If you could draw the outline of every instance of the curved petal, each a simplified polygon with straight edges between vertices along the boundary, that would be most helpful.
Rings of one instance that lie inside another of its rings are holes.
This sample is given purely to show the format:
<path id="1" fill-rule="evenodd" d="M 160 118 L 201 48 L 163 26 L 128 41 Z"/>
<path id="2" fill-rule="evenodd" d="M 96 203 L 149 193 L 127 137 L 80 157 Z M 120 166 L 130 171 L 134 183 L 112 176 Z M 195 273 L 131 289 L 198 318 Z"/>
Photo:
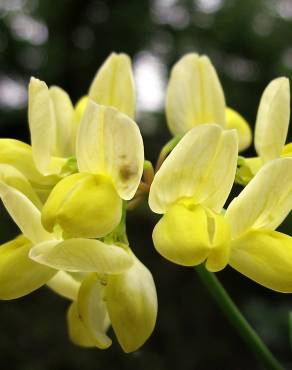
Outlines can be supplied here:
<path id="1" fill-rule="evenodd" d="M 102 105 L 115 107 L 115 108 L 133 118 L 135 110 L 135 90 L 130 57 L 122 53 L 120 54 L 112 53 L 106 60 L 97 73 L 90 87 L 88 97 L 97 103 Z"/>
<path id="2" fill-rule="evenodd" d="M 23 142 L 17 140 L 11 139 L 0 139 L 0 163 L 7 164 L 11 165 L 17 169 L 27 178 L 37 192 L 52 188 L 59 180 L 58 176 L 53 175 L 49 176 L 44 176 L 39 172 L 34 163 L 32 154 L 32 150 L 31 146 Z"/>
<path id="3" fill-rule="evenodd" d="M 65 157 L 69 157 L 75 155 L 74 149 L 76 137 L 76 131 L 73 123 L 74 109 L 72 103 L 68 94 L 62 89 L 56 86 L 54 86 L 49 89 L 50 99 L 52 103 L 54 111 L 55 116 L 56 128 L 56 133 L 55 131 L 56 138 L 54 154 L 56 156 Z"/>
<path id="4" fill-rule="evenodd" d="M 91 337 L 93 338 L 97 347 L 103 349 L 109 348 L 112 342 L 106 333 L 109 327 L 110 323 L 108 314 L 104 298 L 105 287 L 97 274 L 89 274 L 83 281 L 79 291 L 77 304 L 79 316 Z"/>
<path id="5" fill-rule="evenodd" d="M 5 183 L 10 187 L 14 188 L 22 193 L 39 209 L 43 206 L 39 198 L 24 175 L 14 167 L 10 165 L 6 164 L 0 164 L 0 181 Z"/>
<path id="6" fill-rule="evenodd" d="M 6 209 L 12 218 L 18 226 L 22 232 L 30 241 L 34 243 L 38 243 L 43 241 L 52 239 L 52 235 L 47 232 L 42 226 L 41 221 L 41 214 L 38 208 L 24 195 L 17 190 L 7 185 L 0 181 L 0 196 L 3 203 Z"/>
<path id="7" fill-rule="evenodd" d="M 243 151 L 248 148 L 251 144 L 252 140 L 252 134 L 251 129 L 248 123 L 239 113 L 232 109 L 227 107 L 226 110 L 226 128 L 229 129 L 236 129 L 238 136 L 238 148 L 239 152 Z"/>
<path id="8" fill-rule="evenodd" d="M 292 237 L 275 231 L 252 231 L 237 239 L 232 243 L 230 265 L 236 270 L 262 285 L 273 290 L 285 293 L 292 293 Z"/>
<path id="9" fill-rule="evenodd" d="M 50 241 L 38 244 L 31 249 L 30 256 L 35 261 L 60 270 L 70 271 L 75 272 L 79 271 L 88 272 L 97 272 L 103 274 L 110 273 L 115 274 L 120 273 L 128 269 L 133 263 L 131 255 L 121 247 L 106 244 L 98 240 L 78 238 L 61 241 Z"/>
<path id="10" fill-rule="evenodd" d="M 140 181 L 143 171 L 144 157 L 143 140 L 137 124 L 124 114 L 120 113 L 115 109 L 98 105 L 91 101 L 89 101 L 81 123 L 77 138 L 77 159 L 80 172 L 99 173 L 103 173 L 109 175 L 112 179 L 120 197 L 126 200 L 130 199 L 134 196 Z"/>
<path id="11" fill-rule="evenodd" d="M 279 157 L 282 151 L 287 136 L 290 116 L 290 90 L 288 78 L 281 77 L 273 80 L 266 88 L 263 93 L 258 110 L 255 131 L 255 147 L 258 154 L 264 161 L 267 161 Z"/>
<path id="12" fill-rule="evenodd" d="M 90 335 L 89 331 L 88 331 L 80 317 L 78 310 L 77 303 L 73 301 L 69 307 L 67 314 L 67 320 L 69 336 L 72 342 L 77 345 L 83 347 L 95 347 L 96 345 L 95 341 L 94 340 Z"/>
<path id="13" fill-rule="evenodd" d="M 271 161 L 262 167 L 257 174 L 243 190 L 238 197 L 234 198 L 227 209 L 225 216 L 230 223 L 233 238 L 238 237 L 250 229 L 268 229 L 272 230 L 277 228 L 285 218 L 291 210 L 292 206 L 292 158 L 287 157 Z"/>
<path id="14" fill-rule="evenodd" d="M 167 89 L 166 100 L 166 111 L 167 121 L 171 132 L 175 135 L 186 132 L 196 125 L 207 123 L 215 123 L 224 127 L 225 125 L 225 100 L 223 91 L 218 77 L 216 71 L 213 66 L 208 57 L 204 56 L 200 56 L 194 53 L 190 53 L 181 58 L 172 69 Z"/>
<path id="15" fill-rule="evenodd" d="M 23 236 L 19 236 L 19 237 L 0 246 L 0 299 L 6 300 L 18 298 L 28 294 L 45 284 L 57 272 L 52 269 L 34 262 L 27 256 L 32 245 L 30 241 Z"/>
<path id="16" fill-rule="evenodd" d="M 56 293 L 60 295 L 73 301 L 77 301 L 78 292 L 81 283 L 77 280 L 70 274 L 64 271 L 59 271 L 47 282 L 47 286 L 51 289 Z"/>
<path id="17" fill-rule="evenodd" d="M 220 126 L 214 125 L 202 125 L 192 129 L 185 135 L 166 159 L 157 173 L 151 186 L 149 197 L 149 205 L 153 212 L 160 213 L 164 213 L 169 205 L 173 203 L 178 199 L 184 197 L 193 197 L 194 203 L 198 204 L 201 203 L 215 211 L 220 211 L 224 204 L 229 194 L 234 180 L 236 168 L 238 147 L 237 146 L 237 136 L 235 130 L 223 131 Z"/>
<path id="18" fill-rule="evenodd" d="M 121 346 L 125 352 L 131 352 L 141 347 L 151 334 L 155 325 L 157 314 L 157 298 L 155 284 L 152 276 L 150 272 L 137 258 L 133 257 L 135 260 L 134 265 L 128 270 L 122 274 L 118 275 L 112 275 L 108 277 L 108 283 L 105 292 L 106 303 L 110 319 L 115 333 Z"/>
<path id="19" fill-rule="evenodd" d="M 51 156 L 54 150 L 56 130 L 56 125 L 53 105 L 50 96 L 49 89 L 45 83 L 35 78 L 31 78 L 29 86 L 29 108 L 28 106 L 29 124 L 34 160 L 39 171 L 43 174 L 48 174 L 48 170 L 51 160 Z"/>

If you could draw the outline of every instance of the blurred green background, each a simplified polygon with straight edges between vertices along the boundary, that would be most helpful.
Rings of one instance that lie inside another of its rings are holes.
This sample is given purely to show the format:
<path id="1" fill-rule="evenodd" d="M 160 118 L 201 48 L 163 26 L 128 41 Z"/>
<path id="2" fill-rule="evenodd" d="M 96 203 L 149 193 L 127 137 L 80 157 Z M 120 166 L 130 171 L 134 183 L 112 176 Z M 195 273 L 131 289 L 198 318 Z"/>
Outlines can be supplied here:
<path id="1" fill-rule="evenodd" d="M 281 75 L 292 76 L 292 0 L 113 0 L 53 1 L 45 0 L 0 0 L 0 136 L 30 141 L 27 126 L 27 85 L 31 74 L 46 81 L 48 85 L 57 84 L 69 92 L 74 102 L 86 92 L 97 69 L 111 51 L 126 52 L 132 57 L 137 89 L 137 119 L 145 140 L 146 158 L 154 161 L 162 145 L 170 138 L 163 111 L 165 89 L 171 65 L 184 54 L 191 51 L 208 54 L 216 67 L 224 88 L 228 105 L 240 111 L 253 126 L 260 96 L 266 84 L 273 78 Z M 132 248 L 153 273 L 157 287 L 159 302 L 159 312 L 155 333 L 140 350 L 132 354 L 124 354 L 116 342 L 107 351 L 81 349 L 72 345 L 67 336 L 65 316 L 68 302 L 52 293 L 45 287 L 27 297 L 13 301 L 0 301 L 0 369 L 19 370 L 91 370 L 95 369 L 122 370 L 169 370 L 173 369 L 188 370 L 229 370 L 262 369 L 221 313 L 201 284 L 193 270 L 176 266 L 162 259 L 154 250 L 151 239 L 151 232 L 157 219 L 145 206 L 129 214 L 128 233 Z M 228 268 L 217 274 L 231 295 L 265 342 L 282 362 L 286 369 L 292 368 L 291 348 L 289 343 L 288 314 L 292 306 L 292 296 L 268 291 Z M 0 241 L 4 242 L 15 235 L 17 230 L 2 207 L 0 213 Z M 291 233 L 291 216 L 280 229 Z"/>

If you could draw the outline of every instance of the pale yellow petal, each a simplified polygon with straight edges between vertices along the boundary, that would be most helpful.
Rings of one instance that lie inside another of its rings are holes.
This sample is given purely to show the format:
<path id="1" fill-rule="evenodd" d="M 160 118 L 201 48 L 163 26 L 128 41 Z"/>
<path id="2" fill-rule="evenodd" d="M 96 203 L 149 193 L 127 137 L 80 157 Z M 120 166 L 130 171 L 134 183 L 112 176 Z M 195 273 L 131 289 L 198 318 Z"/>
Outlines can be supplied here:
<path id="1" fill-rule="evenodd" d="M 44 82 L 32 77 L 29 86 L 29 104 L 28 111 L 29 125 L 31 136 L 31 140 L 34 160 L 39 171 L 43 174 L 48 174 L 48 170 L 55 145 L 56 125 L 56 121 L 53 104 L 50 98 L 50 94 L 47 86 Z"/>
<path id="2" fill-rule="evenodd" d="M 69 336 L 71 341 L 75 344 L 82 347 L 95 347 L 96 345 L 94 340 L 85 326 L 79 314 L 77 304 L 76 302 L 73 302 L 69 307 L 67 314 L 67 320 Z"/>
<path id="3" fill-rule="evenodd" d="M 102 105 L 115 107 L 115 108 L 133 118 L 135 111 L 135 89 L 131 63 L 130 59 L 127 55 L 122 53 L 120 54 L 112 53 L 106 60 L 97 73 L 90 87 L 88 97 L 97 103 Z"/>
<path id="4" fill-rule="evenodd" d="M 87 330 L 91 338 L 93 338 L 96 346 L 101 349 L 109 348 L 112 342 L 106 333 L 109 327 L 110 323 L 106 305 L 104 298 L 104 293 L 105 287 L 97 274 L 89 274 L 83 281 L 79 291 L 77 305 L 78 303 L 78 310 L 79 316 Z"/>
<path id="5" fill-rule="evenodd" d="M 3 203 L 6 209 L 12 218 L 18 226 L 22 232 L 31 242 L 36 243 L 51 239 L 52 237 L 43 227 L 41 223 L 41 214 L 38 208 L 24 195 L 14 188 L 7 185 L 0 181 L 0 196 Z"/>
<path id="6" fill-rule="evenodd" d="M 285 293 L 292 293 L 292 237 L 275 231 L 252 231 L 233 241 L 231 252 L 230 265 L 238 271 L 258 283 L 273 290 Z"/>
<path id="7" fill-rule="evenodd" d="M 64 271 L 60 270 L 54 275 L 52 279 L 51 279 L 47 282 L 47 286 L 51 289 L 56 293 L 60 295 L 73 301 L 77 300 L 78 293 L 80 286 L 80 281 L 76 280 L 72 275 Z"/>
<path id="8" fill-rule="evenodd" d="M 234 130 L 226 131 L 222 130 L 220 126 L 214 125 L 201 125 L 192 129 L 185 135 L 166 159 L 157 173 L 151 186 L 149 197 L 149 205 L 153 212 L 160 213 L 164 213 L 169 205 L 173 203 L 178 199 L 184 197 L 192 197 L 196 204 L 202 203 L 215 211 L 220 211 L 228 196 L 234 180 L 236 168 L 237 156 L 237 136 Z"/>
<path id="9" fill-rule="evenodd" d="M 232 109 L 227 107 L 225 113 L 226 111 L 226 128 L 229 129 L 236 129 L 238 136 L 238 148 L 239 152 L 243 151 L 248 148 L 251 144 L 252 140 L 252 132 L 250 127 L 248 123 L 239 113 Z"/>
<path id="10" fill-rule="evenodd" d="M 17 190 L 24 194 L 36 207 L 40 209 L 42 207 L 42 203 L 36 193 L 33 189 L 31 185 L 23 174 L 14 167 L 10 165 L 6 164 L 0 164 L 0 181 Z"/>
<path id="11" fill-rule="evenodd" d="M 49 90 L 50 99 L 52 103 L 54 111 L 56 125 L 56 129 L 55 134 L 56 135 L 54 153 L 55 156 L 65 157 L 69 157 L 75 155 L 74 149 L 74 145 L 76 138 L 76 132 L 74 124 L 72 122 L 74 113 L 74 109 L 72 103 L 68 94 L 62 89 L 56 86 L 52 86 Z"/>
<path id="12" fill-rule="evenodd" d="M 112 326 L 120 344 L 125 352 L 131 352 L 136 350 L 144 344 L 151 334 L 154 329 L 157 315 L 157 298 L 155 286 L 151 272 L 135 257 L 134 265 L 128 270 L 122 274 L 109 276 L 107 286 L 105 292 L 106 303 Z"/>
<path id="13" fill-rule="evenodd" d="M 173 67 L 167 89 L 166 100 L 166 111 L 167 121 L 171 132 L 175 135 L 186 132 L 196 125 L 207 123 L 215 123 L 224 127 L 225 125 L 225 100 L 223 91 L 217 74 L 210 60 L 205 56 L 200 56 L 194 53 L 190 53 L 181 58 Z"/>
<path id="14" fill-rule="evenodd" d="M 267 161 L 279 157 L 284 146 L 287 135 L 290 115 L 290 92 L 289 81 L 287 78 L 281 77 L 269 83 L 263 93 L 258 110 L 255 131 L 255 147 L 258 154 L 264 161 Z"/>
<path id="15" fill-rule="evenodd" d="M 28 239 L 23 236 L 19 236 L 19 237 L 0 246 L 0 299 L 6 300 L 18 298 L 28 294 L 37 289 L 43 285 L 57 272 L 50 268 L 41 265 L 31 260 L 28 256 L 28 254 L 32 244 Z"/>
<path id="16" fill-rule="evenodd" d="M 127 200 L 133 197 L 139 184 L 143 171 L 144 157 L 143 140 L 137 124 L 124 114 L 120 113 L 115 109 L 97 105 L 93 102 L 89 101 L 80 126 L 77 139 L 77 159 L 80 172 L 99 173 L 104 173 L 111 177 L 118 193 L 122 198 Z"/>
<path id="17" fill-rule="evenodd" d="M 102 274 L 111 273 L 115 274 L 120 273 L 128 269 L 133 264 L 133 260 L 130 254 L 121 247 L 114 245 L 108 245 L 98 240 L 78 238 L 61 241 L 51 241 L 38 244 L 31 249 L 30 256 L 35 261 L 57 269 L 68 271 L 98 272 Z"/>
<path id="18" fill-rule="evenodd" d="M 243 190 L 238 197 L 234 198 L 228 207 L 225 216 L 230 223 L 233 238 L 238 237 L 250 229 L 263 229 L 272 230 L 277 228 L 285 218 L 291 210 L 292 206 L 292 158 L 287 157 L 271 161 L 262 167 L 257 174 Z"/>

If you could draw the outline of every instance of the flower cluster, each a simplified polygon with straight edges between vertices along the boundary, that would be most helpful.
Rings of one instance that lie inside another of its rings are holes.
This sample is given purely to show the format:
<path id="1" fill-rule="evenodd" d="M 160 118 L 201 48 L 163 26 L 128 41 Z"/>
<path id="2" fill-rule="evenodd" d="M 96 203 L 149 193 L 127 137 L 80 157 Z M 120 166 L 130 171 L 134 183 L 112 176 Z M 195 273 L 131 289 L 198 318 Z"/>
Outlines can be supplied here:
<path id="1" fill-rule="evenodd" d="M 67 316 L 70 337 L 74 343 L 87 347 L 108 348 L 112 343 L 106 332 L 111 324 L 122 348 L 127 352 L 134 351 L 144 343 L 153 331 L 157 313 L 157 300 L 155 286 L 151 273 L 137 258 L 129 245 L 126 230 L 126 213 L 149 195 L 149 205 L 152 211 L 163 215 L 153 230 L 153 245 L 162 256 L 175 263 L 185 266 L 194 266 L 204 263 L 208 270 L 214 272 L 221 270 L 228 264 L 243 274 L 264 286 L 280 292 L 292 292 L 292 237 L 275 231 L 292 209 L 292 144 L 285 145 L 289 122 L 289 81 L 285 78 L 279 78 L 271 82 L 265 90 L 261 99 L 256 122 L 255 145 L 258 157 L 246 158 L 237 155 L 251 144 L 252 134 L 249 125 L 241 115 L 226 105 L 223 90 L 215 70 L 208 57 L 191 54 L 185 56 L 173 67 L 166 94 L 166 114 L 168 125 L 174 137 L 162 150 L 154 172 L 151 162 L 144 160 L 143 142 L 138 126 L 134 121 L 135 93 L 131 62 L 127 55 L 112 53 L 97 73 L 89 89 L 88 95 L 81 98 L 74 107 L 67 93 L 57 86 L 49 87 L 38 79 L 32 78 L 29 85 L 28 119 L 31 136 L 31 146 L 13 139 L 0 139 L 0 194 L 3 204 L 22 232 L 18 237 L 0 247 L 0 299 L 12 299 L 24 296 L 46 284 L 53 291 L 71 300 Z M 235 181 L 246 187 L 224 208 Z"/>

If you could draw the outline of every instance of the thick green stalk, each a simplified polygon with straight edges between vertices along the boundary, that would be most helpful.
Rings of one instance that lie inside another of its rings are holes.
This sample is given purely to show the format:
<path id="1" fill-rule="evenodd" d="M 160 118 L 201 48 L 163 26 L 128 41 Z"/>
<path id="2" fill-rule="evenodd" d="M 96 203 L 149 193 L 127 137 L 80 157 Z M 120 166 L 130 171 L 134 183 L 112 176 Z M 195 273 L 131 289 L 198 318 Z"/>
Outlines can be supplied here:
<path id="1" fill-rule="evenodd" d="M 212 273 L 206 270 L 205 266 L 201 265 L 195 268 L 200 278 L 216 302 L 232 325 L 233 325 L 239 334 L 243 339 L 249 348 L 266 368 L 270 370 L 283 370 L 283 367 L 279 363 L 244 317 L 230 297 L 216 276 Z"/>

